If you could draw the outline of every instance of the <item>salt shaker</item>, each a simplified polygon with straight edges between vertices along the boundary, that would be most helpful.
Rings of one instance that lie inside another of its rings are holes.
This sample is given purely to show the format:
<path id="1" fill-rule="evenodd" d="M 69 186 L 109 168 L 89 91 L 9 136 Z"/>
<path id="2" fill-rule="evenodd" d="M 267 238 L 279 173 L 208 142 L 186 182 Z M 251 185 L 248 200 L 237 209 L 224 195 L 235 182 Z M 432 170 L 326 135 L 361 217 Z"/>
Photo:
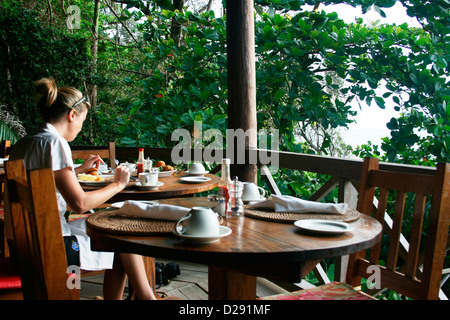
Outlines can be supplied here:
<path id="1" fill-rule="evenodd" d="M 235 178 L 228 184 L 229 199 L 227 207 L 227 216 L 231 215 L 234 216 L 240 216 L 244 213 L 243 200 L 242 202 L 243 183 L 239 181 L 237 177 L 233 177 Z"/>
<path id="2" fill-rule="evenodd" d="M 222 217 L 226 217 L 226 198 L 222 196 L 216 195 L 209 195 L 208 198 L 209 201 L 217 202 L 217 204 L 212 208 L 214 212 L 216 212 Z"/>

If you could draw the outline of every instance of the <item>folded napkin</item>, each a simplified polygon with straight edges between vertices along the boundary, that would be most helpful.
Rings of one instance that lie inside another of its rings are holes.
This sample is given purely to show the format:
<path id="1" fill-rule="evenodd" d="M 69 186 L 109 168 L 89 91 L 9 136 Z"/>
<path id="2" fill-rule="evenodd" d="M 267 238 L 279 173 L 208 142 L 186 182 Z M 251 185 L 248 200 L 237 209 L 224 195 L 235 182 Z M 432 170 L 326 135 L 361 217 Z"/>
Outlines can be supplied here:
<path id="1" fill-rule="evenodd" d="M 334 204 L 332 203 L 324 203 L 312 201 L 305 200 L 286 195 L 279 196 L 275 195 L 271 195 L 267 200 L 256 202 L 252 202 L 247 206 L 252 209 L 263 208 L 269 208 L 274 209 L 275 212 L 309 213 L 322 213 L 343 214 L 347 211 L 348 205 L 345 203 Z"/>
<path id="2" fill-rule="evenodd" d="M 144 202 L 132 200 L 127 200 L 129 201 L 125 201 L 121 208 L 120 208 L 114 212 L 115 215 L 128 216 L 151 219 L 160 220 L 166 220 L 177 221 L 187 214 L 191 209 L 185 207 L 173 205 L 163 204 L 149 204 Z"/>

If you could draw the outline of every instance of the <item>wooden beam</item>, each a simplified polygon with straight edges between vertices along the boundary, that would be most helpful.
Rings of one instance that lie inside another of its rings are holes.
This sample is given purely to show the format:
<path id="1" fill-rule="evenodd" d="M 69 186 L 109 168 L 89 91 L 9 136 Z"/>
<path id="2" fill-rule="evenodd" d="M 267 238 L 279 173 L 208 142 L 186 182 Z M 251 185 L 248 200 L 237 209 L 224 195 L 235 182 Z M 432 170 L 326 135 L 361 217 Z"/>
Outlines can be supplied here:
<path id="1" fill-rule="evenodd" d="M 228 84 L 228 129 L 236 130 L 241 129 L 246 133 L 245 147 L 252 148 L 257 148 L 256 90 L 255 52 L 254 13 L 253 0 L 227 0 L 227 62 Z M 256 182 L 257 172 L 257 168 L 256 164 L 238 164 L 236 162 L 237 152 L 242 152 L 235 141 L 233 150 L 234 154 L 231 167 L 232 176 L 238 176 L 240 181 L 251 181 Z"/>

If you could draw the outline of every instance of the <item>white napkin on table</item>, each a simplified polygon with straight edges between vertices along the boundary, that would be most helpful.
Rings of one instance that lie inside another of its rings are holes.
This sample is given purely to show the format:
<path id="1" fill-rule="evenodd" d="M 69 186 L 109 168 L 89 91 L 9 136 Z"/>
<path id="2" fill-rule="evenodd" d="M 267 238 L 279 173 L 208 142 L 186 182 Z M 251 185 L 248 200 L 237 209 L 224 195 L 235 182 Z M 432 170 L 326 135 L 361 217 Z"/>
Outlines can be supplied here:
<path id="1" fill-rule="evenodd" d="M 120 208 L 113 213 L 116 215 L 129 216 L 136 217 L 159 220 L 166 220 L 177 221 L 186 215 L 191 209 L 185 207 L 173 205 L 163 204 L 149 204 L 144 202 L 133 200 L 128 200 L 124 202 L 121 208 Z"/>
<path id="2" fill-rule="evenodd" d="M 309 213 L 322 213 L 345 214 L 349 206 L 345 203 L 333 204 L 335 203 L 325 203 L 305 200 L 290 196 L 286 195 L 279 196 L 277 195 L 271 195 L 267 200 L 256 202 L 251 202 L 248 207 L 253 209 L 260 208 L 272 208 L 276 212 Z"/>

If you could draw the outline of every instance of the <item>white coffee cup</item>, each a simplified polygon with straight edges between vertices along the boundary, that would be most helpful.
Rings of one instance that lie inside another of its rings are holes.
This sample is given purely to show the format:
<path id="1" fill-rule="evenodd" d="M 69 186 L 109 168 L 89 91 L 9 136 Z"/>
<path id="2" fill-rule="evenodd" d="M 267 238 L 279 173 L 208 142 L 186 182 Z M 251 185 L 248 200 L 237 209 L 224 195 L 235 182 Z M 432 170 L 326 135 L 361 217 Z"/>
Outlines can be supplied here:
<path id="1" fill-rule="evenodd" d="M 192 163 L 190 167 L 189 168 L 189 173 L 195 174 L 204 173 L 205 171 L 205 170 L 204 166 L 200 163 Z"/>
<path id="2" fill-rule="evenodd" d="M 134 163 L 130 163 L 126 162 L 124 163 L 120 163 L 120 165 L 127 166 L 129 168 L 130 172 L 133 172 L 136 168 L 136 164 Z"/>
<path id="3" fill-rule="evenodd" d="M 145 172 L 139 174 L 139 180 L 142 186 L 155 186 L 158 180 L 158 172 Z"/>
<path id="4" fill-rule="evenodd" d="M 255 183 L 251 182 L 243 182 L 243 187 L 242 200 L 245 201 L 261 200 L 265 195 L 266 193 L 265 189 L 256 185 Z"/>
<path id="5" fill-rule="evenodd" d="M 185 235 L 189 235 L 203 237 L 211 237 L 219 235 L 220 225 L 219 221 L 221 217 L 209 207 L 193 207 L 186 216 L 180 219 L 177 224 L 175 230 L 180 234 Z"/>

